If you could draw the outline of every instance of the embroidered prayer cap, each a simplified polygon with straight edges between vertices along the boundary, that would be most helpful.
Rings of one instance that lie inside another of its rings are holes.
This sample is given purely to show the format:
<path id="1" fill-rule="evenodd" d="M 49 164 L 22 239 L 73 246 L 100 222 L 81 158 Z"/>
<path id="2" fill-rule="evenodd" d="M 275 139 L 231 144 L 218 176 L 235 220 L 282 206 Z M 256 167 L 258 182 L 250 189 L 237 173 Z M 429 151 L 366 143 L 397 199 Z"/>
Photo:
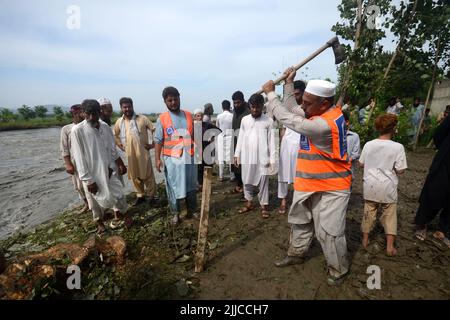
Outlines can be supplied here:
<path id="1" fill-rule="evenodd" d="M 305 92 L 307 92 L 316 96 L 322 97 L 325 98 L 333 97 L 335 94 L 336 86 L 335 84 L 325 80 L 309 80 L 306 87 Z"/>
<path id="2" fill-rule="evenodd" d="M 200 114 L 198 113 L 203 113 L 203 110 L 199 108 L 198 108 L 194 110 L 193 115 Z"/>
<path id="3" fill-rule="evenodd" d="M 76 113 L 80 111 L 81 111 L 82 107 L 81 108 L 81 104 L 78 104 L 71 106 L 70 111 L 70 113 Z"/>
<path id="4" fill-rule="evenodd" d="M 107 98 L 102 98 L 98 99 L 98 101 L 101 106 L 104 105 L 112 105 L 111 101 Z"/>

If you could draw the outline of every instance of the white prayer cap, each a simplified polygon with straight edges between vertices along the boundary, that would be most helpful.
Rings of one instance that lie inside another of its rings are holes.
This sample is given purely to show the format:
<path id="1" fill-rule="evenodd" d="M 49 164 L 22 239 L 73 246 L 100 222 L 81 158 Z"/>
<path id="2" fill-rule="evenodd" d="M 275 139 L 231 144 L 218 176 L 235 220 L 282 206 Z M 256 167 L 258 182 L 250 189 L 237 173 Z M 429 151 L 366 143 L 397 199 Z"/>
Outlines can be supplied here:
<path id="1" fill-rule="evenodd" d="M 198 108 L 194 110 L 193 115 L 195 115 L 201 113 L 203 114 L 203 110 L 199 108 Z"/>
<path id="2" fill-rule="evenodd" d="M 306 87 L 305 92 L 307 92 L 316 96 L 322 97 L 324 98 L 333 97 L 335 94 L 336 85 L 328 81 L 324 80 L 309 80 Z"/>
<path id="3" fill-rule="evenodd" d="M 98 98 L 98 103 L 99 101 L 100 106 L 109 104 L 112 105 L 110 100 L 107 98 L 100 98 L 99 100 Z"/>

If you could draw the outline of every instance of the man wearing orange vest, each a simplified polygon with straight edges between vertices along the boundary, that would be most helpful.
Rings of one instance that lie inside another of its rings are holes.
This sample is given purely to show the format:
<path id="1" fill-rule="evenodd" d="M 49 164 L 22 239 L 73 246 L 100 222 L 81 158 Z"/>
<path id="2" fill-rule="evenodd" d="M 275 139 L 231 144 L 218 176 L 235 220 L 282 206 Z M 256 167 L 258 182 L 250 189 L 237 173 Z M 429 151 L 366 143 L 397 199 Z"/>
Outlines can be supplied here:
<path id="1" fill-rule="evenodd" d="M 164 168 L 166 191 L 171 210 L 174 215 L 172 221 L 174 225 L 178 224 L 180 211 L 180 199 L 186 199 L 187 209 L 188 210 L 187 217 L 197 216 L 194 212 L 197 210 L 196 198 L 197 186 L 197 166 L 194 161 L 194 140 L 193 118 L 191 113 L 180 109 L 180 95 L 177 89 L 173 87 L 166 87 L 163 91 L 162 96 L 169 111 L 160 114 L 156 124 L 155 141 L 155 165 L 158 172 L 161 172 L 161 166 L 164 161 Z"/>
<path id="2" fill-rule="evenodd" d="M 285 71 L 287 76 L 284 90 L 285 95 L 283 104 L 275 93 L 275 86 L 272 80 L 268 82 L 262 87 L 268 98 L 267 109 L 285 126 L 301 134 L 300 138 L 294 185 L 295 190 L 292 204 L 289 212 L 288 221 L 291 225 L 290 243 L 287 255 L 283 260 L 275 263 L 278 268 L 302 262 L 315 234 L 320 243 L 328 265 L 328 283 L 332 285 L 340 284 L 349 270 L 349 263 L 347 257 L 347 246 L 345 236 L 345 220 L 348 201 L 350 196 L 351 176 L 351 163 L 347 153 L 345 120 L 340 109 L 334 106 L 335 84 L 322 80 L 310 80 L 307 85 L 303 97 L 302 107 L 298 108 L 295 100 L 293 83 L 296 73 L 292 67 Z"/>

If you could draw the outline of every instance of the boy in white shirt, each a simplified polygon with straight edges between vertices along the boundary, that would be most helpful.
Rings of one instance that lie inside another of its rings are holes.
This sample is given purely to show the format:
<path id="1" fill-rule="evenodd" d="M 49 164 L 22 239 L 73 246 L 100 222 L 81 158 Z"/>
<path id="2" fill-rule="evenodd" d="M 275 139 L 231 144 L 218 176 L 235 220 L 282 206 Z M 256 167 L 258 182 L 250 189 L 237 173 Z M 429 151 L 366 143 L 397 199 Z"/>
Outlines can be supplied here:
<path id="1" fill-rule="evenodd" d="M 363 187 L 365 203 L 364 208 L 364 214 L 361 226 L 363 237 L 362 243 L 365 249 L 369 242 L 369 234 L 374 225 L 378 208 L 381 208 L 382 212 L 380 219 L 386 233 L 387 245 L 386 252 L 388 256 L 393 256 L 397 252 L 394 246 L 395 237 L 397 234 L 397 195 L 398 175 L 402 174 L 407 167 L 405 151 L 403 145 L 391 140 L 395 132 L 398 120 L 396 115 L 390 114 L 385 114 L 378 117 L 375 122 L 375 128 L 381 134 L 378 138 L 366 143 L 359 159 L 360 166 L 364 168 Z"/>

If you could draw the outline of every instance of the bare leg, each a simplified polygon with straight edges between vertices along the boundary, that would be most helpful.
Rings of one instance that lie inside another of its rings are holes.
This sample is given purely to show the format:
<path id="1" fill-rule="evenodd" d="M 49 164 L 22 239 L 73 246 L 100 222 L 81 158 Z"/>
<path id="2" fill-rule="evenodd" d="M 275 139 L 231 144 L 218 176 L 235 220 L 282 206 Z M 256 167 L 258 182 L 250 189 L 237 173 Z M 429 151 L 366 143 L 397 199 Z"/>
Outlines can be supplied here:
<path id="1" fill-rule="evenodd" d="M 386 235 L 387 243 L 387 245 L 386 252 L 388 256 L 395 256 L 397 252 L 397 251 L 394 245 L 395 239 L 395 235 Z"/>
<path id="2" fill-rule="evenodd" d="M 106 231 L 106 228 L 102 220 L 100 219 L 98 220 L 97 221 L 97 234 L 99 234 L 100 235 Z"/>
<path id="3" fill-rule="evenodd" d="M 286 212 L 286 198 L 282 198 L 281 201 L 280 207 L 278 211 L 279 214 L 285 214 Z"/>
<path id="4" fill-rule="evenodd" d="M 79 211 L 80 214 L 88 212 L 89 208 L 88 202 L 87 199 L 83 199 L 84 203 L 84 207 Z"/>
<path id="5" fill-rule="evenodd" d="M 369 243 L 369 233 L 363 233 L 362 245 L 366 250 Z"/>

